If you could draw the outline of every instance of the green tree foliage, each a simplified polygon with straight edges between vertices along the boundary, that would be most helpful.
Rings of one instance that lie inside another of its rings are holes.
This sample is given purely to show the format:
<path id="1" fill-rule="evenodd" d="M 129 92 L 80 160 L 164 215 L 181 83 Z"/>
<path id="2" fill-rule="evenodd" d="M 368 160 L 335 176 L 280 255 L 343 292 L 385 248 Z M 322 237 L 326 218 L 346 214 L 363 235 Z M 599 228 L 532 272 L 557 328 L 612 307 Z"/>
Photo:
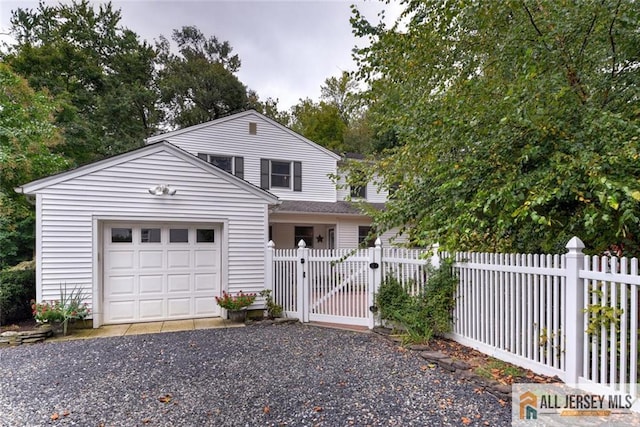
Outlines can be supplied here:
<path id="1" fill-rule="evenodd" d="M 59 155 L 54 154 L 50 151 L 61 142 L 60 134 L 53 122 L 57 106 L 45 92 L 35 91 L 29 87 L 27 81 L 16 74 L 5 64 L 0 64 L 0 250 L 0 269 L 33 256 L 33 236 L 34 214 L 33 209 L 24 198 L 15 193 L 14 188 L 24 183 L 59 171 L 67 167 L 67 162 Z"/>
<path id="2" fill-rule="evenodd" d="M 156 96 L 152 89 L 153 68 L 155 53 L 152 47 L 140 42 L 136 34 L 120 26 L 120 11 L 113 10 L 110 3 L 102 4 L 96 11 L 88 0 L 51 6 L 40 3 L 36 10 L 18 9 L 12 12 L 11 33 L 17 42 L 8 48 L 2 58 L 19 74 L 27 78 L 33 89 L 45 88 L 58 99 L 66 101 L 56 116 L 57 122 L 64 129 L 65 141 L 56 148 L 77 163 L 86 163 L 142 145 L 144 138 L 152 134 L 159 119 L 155 106 Z"/>
<path id="3" fill-rule="evenodd" d="M 338 153 L 352 152 L 361 153 L 368 153 L 371 139 L 371 133 L 365 110 L 361 109 L 357 82 L 350 73 L 344 72 L 338 77 L 328 77 L 321 88 L 321 98 L 319 102 L 315 102 L 308 98 L 301 101 L 291 109 L 291 125 L 292 129 L 317 143 Z"/>
<path id="4" fill-rule="evenodd" d="M 302 100 L 291 109 L 292 125 L 292 129 L 309 139 L 320 145 L 337 152 L 344 152 L 345 149 L 343 136 L 346 130 L 347 126 L 341 117 L 339 109 L 334 105 L 321 101 L 317 103 L 308 98 Z"/>
<path id="5" fill-rule="evenodd" d="M 368 84 L 372 118 L 376 133 L 390 136 L 376 167 L 367 168 L 382 175 L 383 186 L 396 190 L 385 212 L 373 213 L 379 228 L 404 227 L 418 245 L 437 241 L 449 248 L 483 250 L 560 251 L 572 235 L 579 235 L 593 252 L 603 251 L 616 243 L 628 254 L 640 254 L 640 120 L 640 63 L 638 58 L 640 9 L 635 1 L 567 2 L 547 1 L 453 2 L 425 1 L 404 1 L 405 11 L 399 22 L 387 29 L 383 24 L 372 24 L 355 10 L 352 21 L 356 35 L 370 37 L 371 45 L 358 51 L 359 76 Z"/>
<path id="6" fill-rule="evenodd" d="M 235 75 L 241 65 L 238 55 L 231 55 L 233 49 L 227 41 L 221 42 L 215 37 L 206 37 L 198 28 L 191 26 L 186 26 L 173 32 L 172 39 L 178 46 L 178 54 L 172 53 L 170 42 L 162 35 L 158 44 L 160 70 L 158 74 L 158 84 L 164 109 L 168 116 L 168 124 L 173 127 L 185 127 L 205 122 L 250 108 L 250 100 L 246 88 Z M 258 102 L 256 93 L 250 93 L 254 103 Z"/>

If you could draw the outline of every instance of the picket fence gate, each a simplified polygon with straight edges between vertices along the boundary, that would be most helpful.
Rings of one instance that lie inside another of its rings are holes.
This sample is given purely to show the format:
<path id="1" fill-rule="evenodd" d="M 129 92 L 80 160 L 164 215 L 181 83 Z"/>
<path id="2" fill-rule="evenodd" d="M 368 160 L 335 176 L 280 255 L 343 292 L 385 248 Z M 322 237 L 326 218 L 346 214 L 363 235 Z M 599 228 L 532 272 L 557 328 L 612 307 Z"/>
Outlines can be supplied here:
<path id="1" fill-rule="evenodd" d="M 415 293 L 426 283 L 428 259 L 424 259 L 425 251 L 415 249 L 383 248 L 378 238 L 375 248 L 359 249 L 307 249 L 304 241 L 300 241 L 298 249 L 288 249 L 276 250 L 272 241 L 268 245 L 266 258 L 267 272 L 267 283 L 271 285 L 274 301 L 282 306 L 286 316 L 299 318 L 302 322 L 314 321 L 372 328 L 376 325 L 375 295 L 384 277 L 393 274 L 403 285 L 412 287 L 411 291 Z M 439 258 L 430 261 L 438 262 Z"/>
<path id="2" fill-rule="evenodd" d="M 638 335 L 640 278 L 637 259 L 618 258 L 613 256 L 587 256 L 583 253 L 584 243 L 575 236 L 567 244 L 568 253 L 561 255 L 518 254 L 498 254 L 463 252 L 452 254 L 459 282 L 457 287 L 452 329 L 449 338 L 497 358 L 544 375 L 555 375 L 568 384 L 576 384 L 586 390 L 602 393 L 627 393 L 639 398 L 638 381 Z M 275 302 L 282 305 L 287 316 L 296 317 L 303 322 L 317 321 L 374 328 L 380 321 L 375 312 L 375 296 L 383 278 L 393 276 L 412 294 L 418 293 L 427 281 L 427 264 L 439 265 L 440 257 L 450 255 L 431 251 L 383 247 L 378 239 L 374 248 L 354 250 L 315 250 L 306 248 L 302 241 L 297 249 L 276 250 L 272 242 L 267 246 L 266 279 L 273 292 Z"/>

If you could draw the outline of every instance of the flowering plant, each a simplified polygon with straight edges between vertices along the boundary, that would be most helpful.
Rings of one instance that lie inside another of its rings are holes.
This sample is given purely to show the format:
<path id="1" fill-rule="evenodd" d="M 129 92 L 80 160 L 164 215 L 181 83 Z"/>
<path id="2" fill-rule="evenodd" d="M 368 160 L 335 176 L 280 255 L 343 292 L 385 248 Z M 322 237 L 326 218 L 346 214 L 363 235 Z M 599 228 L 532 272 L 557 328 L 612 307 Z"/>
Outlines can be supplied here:
<path id="1" fill-rule="evenodd" d="M 60 299 L 56 300 L 44 301 L 38 304 L 35 300 L 31 300 L 32 312 L 35 320 L 39 323 L 46 323 L 61 322 L 63 326 L 63 334 L 66 335 L 69 320 L 85 319 L 90 313 L 87 303 L 83 302 L 84 297 L 81 289 L 76 287 L 69 293 L 66 291 L 66 285 L 60 287 Z"/>
<path id="2" fill-rule="evenodd" d="M 224 290 L 221 297 L 216 296 L 215 298 L 217 303 L 219 306 L 228 310 L 239 310 L 247 307 L 252 304 L 255 300 L 257 295 L 254 293 L 244 293 L 241 291 L 234 296 L 230 294 L 225 291 Z"/>

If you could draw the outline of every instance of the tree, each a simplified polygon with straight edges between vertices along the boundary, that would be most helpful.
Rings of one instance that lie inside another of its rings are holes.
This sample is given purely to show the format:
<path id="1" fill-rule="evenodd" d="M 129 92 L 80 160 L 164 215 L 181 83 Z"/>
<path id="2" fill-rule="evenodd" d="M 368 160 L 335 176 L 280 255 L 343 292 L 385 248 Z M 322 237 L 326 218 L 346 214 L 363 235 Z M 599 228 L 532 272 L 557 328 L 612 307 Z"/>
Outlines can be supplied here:
<path id="1" fill-rule="evenodd" d="M 361 108 L 357 82 L 354 79 L 352 74 L 344 72 L 338 77 L 328 77 L 321 87 L 321 98 L 319 102 L 314 102 L 309 98 L 302 100 L 291 109 L 291 128 L 319 144 L 339 153 L 351 152 L 368 153 L 371 140 L 371 132 L 365 109 Z"/>
<path id="2" fill-rule="evenodd" d="M 638 58 L 640 10 L 634 1 L 613 1 L 568 3 L 551 1 L 447 2 L 425 0 L 405 2 L 406 8 L 399 22 L 388 28 L 381 24 L 372 24 L 354 9 L 352 24 L 357 35 L 370 38 L 371 45 L 358 50 L 359 77 L 368 84 L 372 118 L 378 134 L 388 133 L 394 137 L 370 171 L 381 174 L 382 186 L 395 190 L 385 212 L 371 212 L 379 229 L 401 226 L 418 245 L 438 242 L 450 249 L 537 251 L 562 251 L 571 235 L 578 235 L 593 253 L 603 251 L 615 244 L 629 254 L 640 254 L 640 129 L 639 88 L 640 64 Z"/>
<path id="3" fill-rule="evenodd" d="M 33 251 L 34 209 L 26 201 L 24 197 L 15 193 L 14 188 L 27 182 L 62 170 L 68 166 L 64 158 L 51 152 L 62 140 L 60 133 L 54 124 L 54 117 L 57 105 L 45 92 L 32 90 L 26 81 L 15 73 L 5 64 L 0 64 L 0 162 L 1 166 L 0 175 L 0 269 L 32 257 Z"/>
<path id="4" fill-rule="evenodd" d="M 112 9 L 110 2 L 100 6 L 96 12 L 87 0 L 50 6 L 40 3 L 37 10 L 19 9 L 12 12 L 11 31 L 17 42 L 3 54 L 3 60 L 12 66 L 13 70 L 26 78 L 34 89 L 46 88 L 56 99 L 65 100 L 64 106 L 56 115 L 56 123 L 64 129 L 65 139 L 56 149 L 80 163 L 85 163 L 141 146 L 144 138 L 153 134 L 160 117 L 155 107 L 156 95 L 152 89 L 155 51 L 145 43 L 141 43 L 135 33 L 119 25 L 120 12 Z"/>
<path id="5" fill-rule="evenodd" d="M 323 86 L 321 86 L 321 100 L 336 107 L 339 112 L 340 116 L 347 126 L 358 111 L 358 83 L 350 73 L 343 71 L 340 77 L 330 77 L 326 79 Z"/>
<path id="6" fill-rule="evenodd" d="M 172 127 L 185 127 L 205 122 L 234 113 L 246 110 L 250 107 L 247 89 L 235 75 L 241 64 L 237 55 L 231 55 L 232 49 L 227 41 L 221 42 L 215 37 L 206 38 L 202 32 L 193 26 L 186 26 L 179 30 L 174 30 L 172 38 L 178 46 L 179 54 L 172 54 L 169 41 L 161 35 L 157 48 L 159 52 L 159 64 L 161 68 L 158 74 L 158 85 L 163 105 L 168 117 L 168 124 Z"/>
<path id="7" fill-rule="evenodd" d="M 336 106 L 323 101 L 316 103 L 308 98 L 301 101 L 296 105 L 292 107 L 291 111 L 292 123 L 291 128 L 302 135 L 320 145 L 337 152 L 341 152 L 345 151 L 344 140 L 343 136 L 347 126 L 341 117 L 340 112 Z"/>

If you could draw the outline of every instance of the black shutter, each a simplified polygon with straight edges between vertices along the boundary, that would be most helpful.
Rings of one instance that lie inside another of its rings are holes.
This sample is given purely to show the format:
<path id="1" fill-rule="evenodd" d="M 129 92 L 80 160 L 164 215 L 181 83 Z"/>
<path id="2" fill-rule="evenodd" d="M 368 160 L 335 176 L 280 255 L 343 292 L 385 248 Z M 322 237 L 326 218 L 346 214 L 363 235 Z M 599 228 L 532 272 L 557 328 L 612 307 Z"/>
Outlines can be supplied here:
<path id="1" fill-rule="evenodd" d="M 270 161 L 267 159 L 261 159 L 260 162 L 260 175 L 261 173 L 260 188 L 268 190 L 269 188 Z"/>
<path id="2" fill-rule="evenodd" d="M 208 160 L 208 155 L 205 153 L 198 153 L 197 156 L 199 158 L 206 161 Z"/>
<path id="3" fill-rule="evenodd" d="M 244 179 L 244 164 L 243 157 L 235 157 L 234 160 L 235 166 L 234 164 L 235 175 L 239 178 Z"/>
<path id="4" fill-rule="evenodd" d="M 293 163 L 294 167 L 294 171 L 293 190 L 298 192 L 302 191 L 302 173 L 301 162 L 295 162 Z"/>

